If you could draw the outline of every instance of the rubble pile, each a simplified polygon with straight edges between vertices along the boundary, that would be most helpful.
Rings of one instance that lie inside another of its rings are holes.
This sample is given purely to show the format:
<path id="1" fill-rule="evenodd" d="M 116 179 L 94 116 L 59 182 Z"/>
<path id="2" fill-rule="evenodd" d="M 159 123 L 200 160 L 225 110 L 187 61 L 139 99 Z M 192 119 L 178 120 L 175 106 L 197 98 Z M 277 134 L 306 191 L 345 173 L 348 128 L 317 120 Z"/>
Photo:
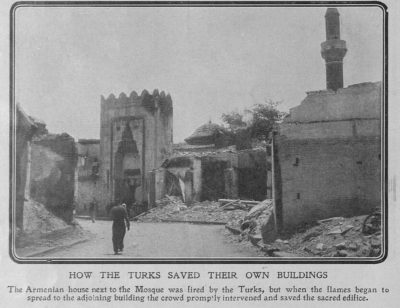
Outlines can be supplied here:
<path id="1" fill-rule="evenodd" d="M 46 233 L 61 229 L 68 227 L 68 225 L 65 221 L 58 217 L 53 214 L 46 209 L 44 205 L 31 199 L 24 202 L 24 223 L 25 221 L 24 231 L 27 233 L 31 233 L 35 232 Z"/>
<path id="2" fill-rule="evenodd" d="M 363 215 L 349 218 L 339 217 L 335 217 L 318 221 L 316 225 L 306 230 L 301 230 L 285 240 L 278 239 L 271 244 L 265 244 L 263 250 L 272 255 L 277 251 L 291 253 L 298 256 L 335 257 L 376 257 L 381 254 L 382 240 L 380 221 L 380 215 L 374 216 Z"/>
<path id="3" fill-rule="evenodd" d="M 224 209 L 219 202 L 211 201 L 196 202 L 191 205 L 185 205 L 179 197 L 167 196 L 157 202 L 157 207 L 156 207 L 143 214 L 138 216 L 136 220 L 143 222 L 153 222 L 174 221 L 193 222 L 216 223 L 224 224 L 230 221 L 236 221 L 242 219 L 247 214 L 247 210 L 240 208 L 241 207 L 235 208 Z"/>
<path id="4" fill-rule="evenodd" d="M 81 226 L 75 222 L 68 224 L 65 221 L 48 211 L 44 205 L 29 198 L 24 205 L 24 230 L 18 229 L 17 228 L 15 245 L 16 245 L 18 256 L 26 256 L 34 252 L 59 246 L 87 238 L 92 235 L 87 231 L 83 230 Z"/>
<path id="5" fill-rule="evenodd" d="M 252 204 L 248 212 L 243 218 L 235 220 L 231 220 L 228 224 L 228 228 L 232 231 L 237 233 L 241 235 L 241 240 L 245 239 L 250 240 L 253 244 L 258 245 L 262 243 L 268 243 L 276 239 L 275 224 L 273 210 L 273 203 L 271 199 L 267 199 L 261 202 L 253 202 L 257 204 Z M 243 201 L 239 203 L 246 202 L 247 201 Z"/>

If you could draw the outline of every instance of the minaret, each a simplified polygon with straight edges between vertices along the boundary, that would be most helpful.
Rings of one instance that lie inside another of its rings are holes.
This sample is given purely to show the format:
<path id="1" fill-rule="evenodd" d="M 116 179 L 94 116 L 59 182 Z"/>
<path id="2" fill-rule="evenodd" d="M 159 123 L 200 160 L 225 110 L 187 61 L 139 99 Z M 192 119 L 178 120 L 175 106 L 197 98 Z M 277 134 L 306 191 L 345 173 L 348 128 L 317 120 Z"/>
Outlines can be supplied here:
<path id="1" fill-rule="evenodd" d="M 340 28 L 339 13 L 336 8 L 328 8 L 325 15 L 326 29 L 326 41 L 321 44 L 321 56 L 325 59 L 326 65 L 326 78 L 327 88 L 335 91 L 340 88 L 343 88 L 343 59 L 347 51 L 346 44 L 345 40 L 340 40 Z"/>

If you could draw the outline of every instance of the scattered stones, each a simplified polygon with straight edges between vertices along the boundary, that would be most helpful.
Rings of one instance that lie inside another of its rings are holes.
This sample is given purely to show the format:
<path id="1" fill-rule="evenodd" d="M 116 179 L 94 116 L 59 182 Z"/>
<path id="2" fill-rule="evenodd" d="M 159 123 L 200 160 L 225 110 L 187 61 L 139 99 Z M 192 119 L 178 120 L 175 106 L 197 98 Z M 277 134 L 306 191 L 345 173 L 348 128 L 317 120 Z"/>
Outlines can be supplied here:
<path id="1" fill-rule="evenodd" d="M 371 244 L 372 248 L 380 248 L 381 246 L 381 240 L 375 237 L 371 238 Z"/>
<path id="2" fill-rule="evenodd" d="M 325 219 L 321 220 L 318 220 L 317 223 L 319 224 L 323 224 L 334 221 L 339 221 L 345 219 L 342 217 L 332 217 L 330 218 Z"/>
<path id="3" fill-rule="evenodd" d="M 348 256 L 348 252 L 345 250 L 340 250 L 337 252 L 337 256 L 340 257 L 346 257 Z"/>
<path id="4" fill-rule="evenodd" d="M 341 217 L 336 217 L 329 219 L 319 221 L 317 226 L 309 226 L 306 230 L 302 225 L 296 232 L 284 235 L 290 244 L 284 244 L 282 240 L 278 240 L 273 243 L 281 250 L 298 254 L 303 256 L 340 257 L 366 257 L 377 256 L 381 255 L 382 238 L 380 230 L 371 235 L 364 234 L 362 231 L 362 225 L 365 219 L 366 215 L 347 218 Z"/>
<path id="5" fill-rule="evenodd" d="M 331 232 L 327 233 L 328 235 L 337 234 L 342 234 L 342 229 L 340 227 L 336 227 L 330 231 Z"/>
<path id="6" fill-rule="evenodd" d="M 335 247 L 336 249 L 341 250 L 346 248 L 346 242 L 342 242 L 335 245 Z"/>
<path id="7" fill-rule="evenodd" d="M 241 227 L 242 230 L 246 230 L 250 234 L 260 236 L 262 237 L 264 243 L 268 243 L 273 242 L 276 238 L 275 224 L 273 210 L 273 205 L 272 200 L 266 199 L 258 204 L 253 206 L 244 218 Z"/>
<path id="8" fill-rule="evenodd" d="M 347 225 L 341 228 L 342 231 L 342 234 L 344 234 L 350 230 L 351 229 L 355 227 L 351 225 Z"/>
<path id="9" fill-rule="evenodd" d="M 271 256 L 288 257 L 298 256 L 307 257 L 313 256 L 324 257 L 376 257 L 381 255 L 382 237 L 380 229 L 371 234 L 362 233 L 362 228 L 366 215 L 347 218 L 341 217 L 335 217 L 318 221 L 318 225 L 302 225 L 296 232 L 282 234 L 283 239 L 276 235 L 272 200 L 265 200 L 257 204 L 245 204 L 248 209 L 242 209 L 241 206 L 235 209 L 225 210 L 224 205 L 229 208 L 233 201 L 226 199 L 222 205 L 218 202 L 208 201 L 194 203 L 190 206 L 185 205 L 179 197 L 167 196 L 158 202 L 159 206 L 151 210 L 144 215 L 137 218 L 141 221 L 183 221 L 213 223 L 226 223 L 226 228 L 234 234 L 240 235 L 237 238 L 239 242 L 250 242 Z M 242 200 L 233 200 L 240 203 Z"/>
<path id="10" fill-rule="evenodd" d="M 381 249 L 377 248 L 374 248 L 376 249 L 372 249 L 370 252 L 370 255 L 368 256 L 372 257 L 376 257 L 380 256 L 381 252 Z"/>
<path id="11" fill-rule="evenodd" d="M 305 237 L 304 235 L 303 242 L 310 240 L 310 239 L 318 236 L 322 233 L 316 231 L 308 233 Z"/>
<path id="12" fill-rule="evenodd" d="M 179 197 L 171 196 L 167 196 L 157 202 L 158 206 L 152 209 L 144 215 L 137 217 L 138 221 L 147 222 L 159 222 L 171 220 L 178 221 L 203 222 L 207 223 L 208 222 L 212 223 L 216 222 L 223 223 L 228 223 L 237 229 L 243 220 L 243 219 L 248 212 L 245 210 L 236 209 L 238 210 L 224 211 L 218 202 L 211 201 L 197 202 L 190 206 L 184 204 Z"/>
<path id="13" fill-rule="evenodd" d="M 355 250 L 354 251 L 358 249 L 358 245 L 355 243 L 351 243 L 347 245 L 347 248 L 351 250 Z"/>

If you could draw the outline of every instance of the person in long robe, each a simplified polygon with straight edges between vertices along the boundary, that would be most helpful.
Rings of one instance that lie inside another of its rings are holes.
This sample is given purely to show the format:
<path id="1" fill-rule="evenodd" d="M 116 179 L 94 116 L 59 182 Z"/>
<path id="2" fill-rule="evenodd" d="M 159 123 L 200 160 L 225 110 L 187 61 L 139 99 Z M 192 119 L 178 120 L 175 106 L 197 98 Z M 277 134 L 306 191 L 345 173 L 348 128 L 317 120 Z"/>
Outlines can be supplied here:
<path id="1" fill-rule="evenodd" d="M 124 242 L 123 244 L 125 233 L 126 235 L 126 230 L 130 230 L 130 223 L 127 212 L 126 208 L 126 204 L 120 204 L 122 205 L 117 205 L 112 208 L 110 212 L 113 221 L 112 228 L 112 238 L 114 253 L 116 255 L 123 251 L 124 247 Z"/>

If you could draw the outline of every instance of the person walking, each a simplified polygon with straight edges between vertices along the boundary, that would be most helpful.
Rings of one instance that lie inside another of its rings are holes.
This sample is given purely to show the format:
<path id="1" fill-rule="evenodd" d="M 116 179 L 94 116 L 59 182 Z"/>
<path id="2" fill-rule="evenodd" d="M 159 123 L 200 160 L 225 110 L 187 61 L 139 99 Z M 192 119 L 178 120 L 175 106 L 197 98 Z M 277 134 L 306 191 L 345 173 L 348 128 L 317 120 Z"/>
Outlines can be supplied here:
<path id="1" fill-rule="evenodd" d="M 112 230 L 112 238 L 114 253 L 116 255 L 123 251 L 124 247 L 124 242 L 123 244 L 124 237 L 126 233 L 126 229 L 130 231 L 130 223 L 127 212 L 125 203 L 115 206 L 110 210 L 111 217 L 113 221 Z"/>
<path id="2" fill-rule="evenodd" d="M 89 212 L 92 222 L 95 223 L 97 208 L 97 201 L 94 199 L 93 199 L 89 206 Z"/>

